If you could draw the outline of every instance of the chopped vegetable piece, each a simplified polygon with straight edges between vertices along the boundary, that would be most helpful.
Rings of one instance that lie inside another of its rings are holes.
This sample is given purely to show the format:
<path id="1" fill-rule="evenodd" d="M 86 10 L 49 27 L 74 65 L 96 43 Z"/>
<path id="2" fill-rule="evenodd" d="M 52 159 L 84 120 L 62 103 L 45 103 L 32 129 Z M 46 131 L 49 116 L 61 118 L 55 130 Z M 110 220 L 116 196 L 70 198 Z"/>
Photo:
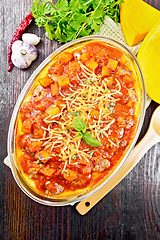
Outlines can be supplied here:
<path id="1" fill-rule="evenodd" d="M 42 138 L 43 136 L 43 132 L 44 132 L 42 128 L 36 124 L 34 124 L 33 127 L 33 132 L 34 138 Z"/>
<path id="2" fill-rule="evenodd" d="M 102 71 L 101 76 L 104 77 L 105 77 L 110 75 L 110 69 L 106 66 L 102 66 Z"/>
<path id="3" fill-rule="evenodd" d="M 62 100 L 56 100 L 55 105 L 61 109 L 63 109 L 66 105 L 64 101 Z"/>
<path id="4" fill-rule="evenodd" d="M 32 124 L 33 124 L 31 120 L 30 119 L 26 119 L 25 121 L 24 119 L 22 126 L 21 131 L 25 133 L 31 133 L 32 129 Z"/>
<path id="5" fill-rule="evenodd" d="M 42 143 L 38 141 L 32 141 L 29 145 L 28 143 L 28 147 L 30 151 L 31 152 L 36 152 L 40 150 L 42 145 Z"/>
<path id="6" fill-rule="evenodd" d="M 64 52 L 59 58 L 58 56 L 58 61 L 62 63 L 66 63 L 65 64 L 69 62 L 73 59 L 73 55 L 72 54 L 68 52 Z"/>
<path id="7" fill-rule="evenodd" d="M 71 181 L 75 180 L 77 177 L 77 172 L 69 169 L 65 169 L 63 173 L 63 176 L 66 180 Z"/>
<path id="8" fill-rule="evenodd" d="M 98 67 L 98 63 L 92 59 L 90 59 L 86 61 L 85 64 L 89 69 L 93 71 Z"/>
<path id="9" fill-rule="evenodd" d="M 58 107 L 54 105 L 51 105 L 47 108 L 46 113 L 47 113 L 52 116 L 55 116 L 61 112 L 59 108 Z"/>
<path id="10" fill-rule="evenodd" d="M 35 159 L 39 160 L 40 162 L 45 163 L 50 159 L 52 158 L 47 151 L 43 150 L 44 151 L 37 152 L 35 155 Z"/>
<path id="11" fill-rule="evenodd" d="M 113 71 L 117 68 L 118 62 L 118 61 L 113 59 L 109 59 L 108 62 L 107 67 L 108 65 L 108 69 L 109 68 Z"/>
<path id="12" fill-rule="evenodd" d="M 80 58 L 82 62 L 84 62 L 90 59 L 90 54 L 88 53 L 83 53 Z"/>
<path id="13" fill-rule="evenodd" d="M 58 77 L 58 83 L 61 88 L 64 88 L 68 86 L 70 82 L 69 81 L 68 75 L 67 77 L 64 73 L 64 75 Z"/>
<path id="14" fill-rule="evenodd" d="M 51 84 L 51 95 L 54 96 L 58 94 L 59 93 L 59 89 L 58 85 L 54 84 Z"/>
<path id="15" fill-rule="evenodd" d="M 90 113 L 91 117 L 95 119 L 99 119 L 99 111 L 97 110 L 92 110 Z"/>
<path id="16" fill-rule="evenodd" d="M 56 170 L 48 165 L 46 166 L 45 166 L 38 171 L 47 177 L 52 177 L 52 176 L 56 171 Z"/>
<path id="17" fill-rule="evenodd" d="M 70 61 L 69 64 L 68 69 L 72 71 L 72 70 L 76 71 L 74 70 L 79 70 L 80 69 L 80 65 L 79 62 L 75 61 Z"/>
<path id="18" fill-rule="evenodd" d="M 40 84 L 44 87 L 46 87 L 50 85 L 53 81 L 47 74 L 46 76 L 39 79 Z"/>

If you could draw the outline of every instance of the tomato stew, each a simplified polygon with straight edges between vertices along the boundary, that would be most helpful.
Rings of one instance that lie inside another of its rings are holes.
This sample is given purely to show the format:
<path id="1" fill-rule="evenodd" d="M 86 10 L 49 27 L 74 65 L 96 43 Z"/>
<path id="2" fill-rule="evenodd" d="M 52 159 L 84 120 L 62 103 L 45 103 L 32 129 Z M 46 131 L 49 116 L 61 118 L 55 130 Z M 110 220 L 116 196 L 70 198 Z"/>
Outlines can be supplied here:
<path id="1" fill-rule="evenodd" d="M 137 78 L 132 66 L 131 60 L 119 49 L 109 44 L 97 41 L 83 44 L 77 47 L 62 53 L 56 57 L 43 75 L 37 79 L 34 86 L 21 107 L 17 123 L 16 140 L 16 153 L 18 161 L 20 165 L 22 175 L 27 176 L 34 182 L 36 190 L 43 195 L 51 197 L 55 196 L 66 196 L 81 193 L 94 186 L 112 173 L 124 156 L 134 137 L 137 121 L 136 111 L 138 99 L 138 91 Z"/>

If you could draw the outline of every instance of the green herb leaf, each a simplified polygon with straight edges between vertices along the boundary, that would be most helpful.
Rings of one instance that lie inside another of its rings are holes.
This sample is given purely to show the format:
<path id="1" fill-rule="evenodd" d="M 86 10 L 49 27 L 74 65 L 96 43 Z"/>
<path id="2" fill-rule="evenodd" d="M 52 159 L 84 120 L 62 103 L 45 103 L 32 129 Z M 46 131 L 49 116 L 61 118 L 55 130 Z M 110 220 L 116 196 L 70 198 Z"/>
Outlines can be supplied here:
<path id="1" fill-rule="evenodd" d="M 106 88 L 105 88 L 103 92 L 103 95 L 110 89 Z"/>
<path id="2" fill-rule="evenodd" d="M 94 150 L 89 150 L 91 151 L 87 152 L 89 155 L 90 159 L 91 159 L 94 153 Z"/>
<path id="3" fill-rule="evenodd" d="M 88 78 L 90 79 L 85 79 L 85 82 L 88 84 L 92 84 L 94 81 L 95 80 Z"/>
<path id="4" fill-rule="evenodd" d="M 41 164 L 43 163 L 39 161 L 41 160 L 37 160 L 33 162 L 37 164 Z"/>
<path id="5" fill-rule="evenodd" d="M 77 160 L 78 158 L 77 154 L 74 154 L 72 157 L 73 160 Z"/>
<path id="6" fill-rule="evenodd" d="M 67 125 L 65 130 L 66 130 L 67 133 L 71 128 L 71 127 Z"/>
<path id="7" fill-rule="evenodd" d="M 82 112 L 80 111 L 76 111 L 78 112 L 68 112 L 68 115 L 78 116 L 81 115 Z"/>
<path id="8" fill-rule="evenodd" d="M 76 97 L 76 96 L 77 95 L 73 94 L 69 96 L 73 99 L 77 98 Z"/>
<path id="9" fill-rule="evenodd" d="M 82 138 L 83 137 L 83 133 L 82 132 L 78 132 L 77 136 L 75 137 L 78 138 Z"/>
<path id="10" fill-rule="evenodd" d="M 75 130 L 79 132 L 85 133 L 87 129 L 88 128 L 86 122 L 85 124 L 85 120 L 84 122 L 79 116 L 78 116 L 74 117 L 74 118 L 72 122 L 72 125 Z"/>
<path id="11" fill-rule="evenodd" d="M 102 145 L 102 143 L 100 142 L 95 138 L 87 131 L 83 134 L 83 138 L 84 142 L 85 142 L 89 145 L 93 147 L 98 147 Z"/>
<path id="12" fill-rule="evenodd" d="M 66 175 L 68 176 L 69 175 L 69 171 L 65 169 L 64 172 L 68 173 Z"/>
<path id="13" fill-rule="evenodd" d="M 81 95 L 82 99 L 84 99 L 88 96 L 86 95 L 88 94 L 84 93 L 82 94 Z"/>

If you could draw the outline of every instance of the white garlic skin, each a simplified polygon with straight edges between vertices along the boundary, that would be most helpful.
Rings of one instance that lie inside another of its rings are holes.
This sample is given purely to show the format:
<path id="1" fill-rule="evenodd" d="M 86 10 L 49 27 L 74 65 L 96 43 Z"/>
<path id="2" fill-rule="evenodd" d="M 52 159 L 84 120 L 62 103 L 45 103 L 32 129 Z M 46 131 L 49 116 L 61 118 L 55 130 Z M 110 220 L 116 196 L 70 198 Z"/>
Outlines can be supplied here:
<path id="1" fill-rule="evenodd" d="M 23 42 L 24 41 L 18 40 L 14 42 L 12 46 L 12 52 L 11 59 L 14 65 L 18 68 L 24 69 L 30 66 L 33 60 L 34 61 L 37 57 L 37 50 L 35 46 L 31 44 Z M 21 52 L 21 50 L 27 51 L 26 52 L 26 54 L 24 56 Z"/>
<path id="2" fill-rule="evenodd" d="M 37 36 L 37 35 L 29 33 L 24 33 L 22 36 L 22 40 L 27 43 L 29 43 L 33 45 L 37 45 L 40 41 L 41 40 L 40 37 Z"/>

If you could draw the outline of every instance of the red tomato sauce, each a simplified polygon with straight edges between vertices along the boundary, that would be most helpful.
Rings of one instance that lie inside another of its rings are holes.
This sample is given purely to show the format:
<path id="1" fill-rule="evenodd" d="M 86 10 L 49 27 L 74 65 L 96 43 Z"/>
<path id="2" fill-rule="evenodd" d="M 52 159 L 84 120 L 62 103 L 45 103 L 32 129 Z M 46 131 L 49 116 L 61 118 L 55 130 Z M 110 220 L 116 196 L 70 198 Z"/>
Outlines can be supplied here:
<path id="1" fill-rule="evenodd" d="M 38 83 L 29 94 L 30 97 L 22 104 L 17 124 L 16 145 L 17 157 L 23 173 L 29 176 L 34 182 L 39 191 L 47 196 L 65 195 L 69 192 L 83 191 L 93 186 L 103 179 L 110 175 L 123 158 L 134 137 L 137 121 L 137 117 L 135 114 L 135 109 L 138 99 L 135 87 L 136 79 L 132 70 L 129 66 L 130 62 L 124 55 L 122 51 L 110 45 L 100 42 L 90 42 L 69 51 L 65 51 L 55 58 L 53 63 L 48 69 L 46 75 L 38 79 Z"/>

